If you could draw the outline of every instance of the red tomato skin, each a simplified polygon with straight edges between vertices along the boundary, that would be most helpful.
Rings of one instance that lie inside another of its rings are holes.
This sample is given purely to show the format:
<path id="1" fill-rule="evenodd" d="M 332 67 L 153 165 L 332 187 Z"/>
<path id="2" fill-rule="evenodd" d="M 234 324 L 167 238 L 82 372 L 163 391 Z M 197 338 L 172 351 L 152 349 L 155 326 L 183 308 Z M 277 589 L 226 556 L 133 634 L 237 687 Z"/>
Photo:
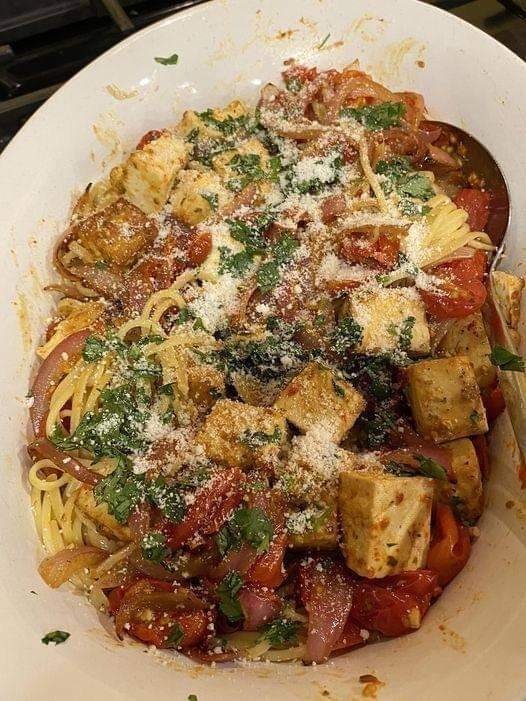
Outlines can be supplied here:
<path id="1" fill-rule="evenodd" d="M 436 507 L 434 531 L 427 559 L 427 567 L 438 574 L 438 582 L 440 586 L 445 586 L 462 570 L 469 558 L 471 550 L 471 544 L 468 528 L 457 520 L 451 508 L 447 505 L 439 503 Z"/>
<path id="2" fill-rule="evenodd" d="M 158 139 L 165 133 L 161 130 L 151 130 L 146 132 L 140 140 L 136 146 L 136 150 L 142 150 L 145 146 L 154 141 Z"/>
<path id="3" fill-rule="evenodd" d="M 358 579 L 353 588 L 353 601 L 349 617 L 363 628 L 375 630 L 389 637 L 396 637 L 409 632 L 414 629 L 410 624 L 410 613 L 417 607 L 422 618 L 430 606 L 432 596 L 437 593 L 437 575 L 428 569 L 402 573 L 378 580 Z"/>
<path id="4" fill-rule="evenodd" d="M 169 582 L 147 577 L 142 577 L 134 576 L 128 582 L 113 589 L 108 596 L 110 614 L 114 615 L 119 608 L 126 593 L 131 587 L 139 582 L 146 582 L 153 586 L 156 591 L 173 591 L 173 585 Z"/>
<path id="5" fill-rule="evenodd" d="M 269 588 L 274 589 L 281 585 L 284 580 L 286 575 L 283 569 L 283 561 L 287 544 L 287 535 L 284 533 L 278 533 L 271 543 L 268 551 L 258 557 L 245 576 L 245 581 L 260 584 Z"/>
<path id="6" fill-rule="evenodd" d="M 456 205 L 467 212 L 468 216 L 468 223 L 472 231 L 483 231 L 488 223 L 490 196 L 489 192 L 484 192 L 480 190 L 469 188 L 463 188 L 458 192 L 453 201 Z"/>
<path id="7" fill-rule="evenodd" d="M 132 622 L 129 629 L 130 634 L 145 643 L 153 645 L 158 648 L 165 648 L 170 646 L 167 642 L 171 629 L 176 624 L 180 626 L 184 634 L 183 638 L 178 647 L 184 649 L 192 647 L 200 642 L 205 636 L 207 632 L 208 618 L 206 612 L 202 611 L 193 611 L 174 614 L 155 616 L 150 623 Z"/>
<path id="8" fill-rule="evenodd" d="M 426 306 L 428 312 L 437 319 L 463 318 L 478 311 L 486 301 L 487 293 L 483 280 L 487 262 L 485 253 L 481 251 L 476 251 L 473 257 L 468 259 L 459 259 L 438 265 L 428 271 L 429 273 L 444 280 L 443 293 L 436 293 L 421 289 L 420 294 Z"/>
<path id="9" fill-rule="evenodd" d="M 481 396 L 487 415 L 488 421 L 494 421 L 506 408 L 505 400 L 501 388 L 497 385 Z"/>
<path id="10" fill-rule="evenodd" d="M 376 262 L 381 266 L 388 269 L 393 267 L 397 261 L 400 248 L 398 239 L 381 234 L 372 244 L 367 241 L 367 235 L 357 234 L 350 234 L 343 240 L 340 250 L 341 257 L 348 262 L 354 263 L 358 262 L 369 261 Z"/>

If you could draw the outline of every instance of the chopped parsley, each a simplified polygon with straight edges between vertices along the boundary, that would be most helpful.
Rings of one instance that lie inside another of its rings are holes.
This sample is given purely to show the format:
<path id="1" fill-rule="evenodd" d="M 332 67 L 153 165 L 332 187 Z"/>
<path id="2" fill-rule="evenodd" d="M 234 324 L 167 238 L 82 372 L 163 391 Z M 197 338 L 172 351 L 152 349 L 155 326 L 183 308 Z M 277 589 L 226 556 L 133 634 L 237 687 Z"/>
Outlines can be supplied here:
<path id="1" fill-rule="evenodd" d="M 351 348 L 358 344 L 361 340 L 363 336 L 363 328 L 350 316 L 342 319 L 333 333 L 331 340 L 331 346 L 337 354 L 342 355 L 346 353 Z"/>
<path id="2" fill-rule="evenodd" d="M 228 522 L 222 527 L 217 536 L 217 543 L 220 555 L 224 557 L 230 550 L 239 550 L 241 546 L 245 542 L 255 549 L 258 554 L 267 551 L 274 534 L 274 530 L 271 521 L 262 509 L 256 508 L 241 508 L 236 510 Z"/>
<path id="3" fill-rule="evenodd" d="M 158 63 L 162 65 L 168 66 L 169 65 L 176 65 L 178 62 L 179 58 L 178 54 L 175 53 L 168 57 L 155 57 L 154 60 Z"/>
<path id="4" fill-rule="evenodd" d="M 379 160 L 376 166 L 376 173 L 383 176 L 381 185 L 387 195 L 394 191 L 402 198 L 411 197 L 425 201 L 433 197 L 435 193 L 431 182 L 428 177 L 423 174 L 418 172 L 413 169 L 408 158 L 403 156 L 398 156 L 388 160 Z"/>
<path id="5" fill-rule="evenodd" d="M 152 503 L 156 505 L 170 522 L 177 523 L 181 522 L 186 514 L 187 506 L 184 497 L 181 492 L 182 485 L 177 483 L 169 485 L 163 477 L 159 476 L 156 479 L 148 483 L 148 497 Z"/>
<path id="6" fill-rule="evenodd" d="M 117 359 L 121 361 L 119 369 L 122 376 L 127 379 L 136 380 L 140 378 L 156 378 L 161 376 L 162 372 L 160 366 L 153 362 L 148 360 L 144 353 L 144 347 L 152 343 L 159 344 L 165 339 L 161 336 L 155 335 L 143 337 L 138 342 L 127 343 L 120 339 L 112 330 L 108 329 L 104 338 L 96 336 L 88 336 L 82 353 L 83 359 L 87 362 L 99 362 L 107 353 L 114 353 Z"/>
<path id="7" fill-rule="evenodd" d="M 172 648 L 176 648 L 180 645 L 184 638 L 184 632 L 180 624 L 176 623 L 171 629 L 166 640 L 166 645 Z"/>
<path id="8" fill-rule="evenodd" d="M 255 255 L 246 250 L 234 253 L 230 248 L 221 245 L 219 248 L 220 259 L 218 269 L 220 274 L 228 273 L 234 277 L 240 278 L 245 276 L 252 267 Z"/>
<path id="9" fill-rule="evenodd" d="M 301 627 L 301 623 L 285 618 L 278 618 L 264 626 L 257 642 L 267 641 L 273 647 L 283 647 L 289 645 L 293 646 L 298 644 L 298 632 Z"/>
<path id="10" fill-rule="evenodd" d="M 524 359 L 520 356 L 509 351 L 504 346 L 497 345 L 492 348 L 489 358 L 492 364 L 504 371 L 510 371 L 525 372 L 525 368 Z"/>
<path id="11" fill-rule="evenodd" d="M 214 111 L 210 108 L 202 112 L 196 114 L 204 123 L 217 129 L 225 136 L 231 136 L 233 135 L 242 128 L 247 126 L 249 119 L 248 115 L 243 115 L 236 117 L 229 115 L 224 119 L 219 119 L 214 116 Z"/>
<path id="12" fill-rule="evenodd" d="M 209 203 L 210 208 L 213 212 L 217 210 L 218 206 L 218 194 L 210 192 L 200 192 L 201 196 Z"/>
<path id="13" fill-rule="evenodd" d="M 401 350 L 406 351 L 409 349 L 412 341 L 413 334 L 413 330 L 417 319 L 413 316 L 409 316 L 404 319 L 401 325 L 400 329 L 399 338 L 399 345 Z"/>
<path id="14" fill-rule="evenodd" d="M 396 427 L 396 417 L 390 409 L 379 404 L 371 413 L 362 415 L 359 419 L 359 424 L 362 429 L 362 437 L 365 444 L 369 449 L 375 450 L 385 445 L 390 434 Z"/>
<path id="15" fill-rule="evenodd" d="M 400 102 L 385 102 L 374 105 L 367 105 L 357 108 L 343 108 L 340 112 L 340 117 L 350 117 L 361 123 L 367 129 L 373 131 L 399 126 L 406 112 L 406 107 L 404 103 Z"/>
<path id="16" fill-rule="evenodd" d="M 288 91 L 294 93 L 298 93 L 302 89 L 303 85 L 302 81 L 296 76 L 292 76 L 294 77 L 288 78 L 285 82 L 285 86 Z"/>
<path id="17" fill-rule="evenodd" d="M 219 247 L 220 259 L 219 270 L 220 274 L 227 272 L 236 277 L 244 277 L 250 269 L 256 256 L 264 253 L 267 245 L 263 235 L 274 219 L 274 215 L 264 212 L 251 221 L 246 221 L 239 219 L 227 219 L 231 237 L 245 246 L 243 250 L 235 253 L 227 247 Z"/>
<path id="18" fill-rule="evenodd" d="M 284 172 L 287 183 L 286 190 L 302 194 L 319 194 L 329 187 L 340 182 L 342 174 L 342 168 L 344 163 L 342 155 L 338 152 L 334 153 L 322 158 L 320 158 L 314 161 L 314 166 L 325 166 L 328 170 L 327 174 L 323 176 L 315 176 L 306 180 L 299 177 L 293 166 Z"/>
<path id="19" fill-rule="evenodd" d="M 277 443 L 281 442 L 282 432 L 280 428 L 277 426 L 271 435 L 261 431 L 253 431 L 247 428 L 240 437 L 239 442 L 251 449 L 256 449 L 264 445 L 272 443 Z"/>
<path id="20" fill-rule="evenodd" d="M 270 247 L 270 259 L 261 265 L 257 274 L 257 280 L 260 291 L 264 294 L 268 292 L 276 286 L 280 280 L 280 272 L 283 265 L 290 261 L 294 253 L 300 245 L 299 241 L 290 234 L 286 233 L 279 240 Z"/>
<path id="21" fill-rule="evenodd" d="M 425 476 L 443 481 L 447 480 L 447 474 L 444 468 L 434 459 L 418 454 L 415 456 L 419 464 L 419 471 Z"/>
<path id="22" fill-rule="evenodd" d="M 243 618 L 241 606 L 238 598 L 238 594 L 243 585 L 243 579 L 237 572 L 231 571 L 226 575 L 218 586 L 216 592 L 219 599 L 219 609 L 224 616 L 232 623 L 239 621 Z"/>
<path id="23" fill-rule="evenodd" d="M 144 477 L 141 475 L 134 475 L 129 469 L 123 461 L 119 461 L 117 467 L 112 473 L 102 480 L 95 486 L 93 491 L 96 502 L 99 504 L 103 502 L 106 503 L 108 511 L 119 523 L 126 523 L 132 511 L 138 504 L 144 500 L 146 492 Z"/>
<path id="24" fill-rule="evenodd" d="M 47 633 L 41 640 L 41 642 L 46 645 L 53 643 L 56 645 L 63 643 L 70 637 L 70 633 L 63 631 L 58 630 Z"/>
<path id="25" fill-rule="evenodd" d="M 333 388 L 336 394 L 341 397 L 345 397 L 345 389 L 334 380 L 332 382 Z"/>
<path id="26" fill-rule="evenodd" d="M 148 533 L 141 539 L 141 551 L 143 558 L 158 563 L 162 562 L 170 553 L 170 549 L 166 547 L 166 536 L 161 533 Z"/>

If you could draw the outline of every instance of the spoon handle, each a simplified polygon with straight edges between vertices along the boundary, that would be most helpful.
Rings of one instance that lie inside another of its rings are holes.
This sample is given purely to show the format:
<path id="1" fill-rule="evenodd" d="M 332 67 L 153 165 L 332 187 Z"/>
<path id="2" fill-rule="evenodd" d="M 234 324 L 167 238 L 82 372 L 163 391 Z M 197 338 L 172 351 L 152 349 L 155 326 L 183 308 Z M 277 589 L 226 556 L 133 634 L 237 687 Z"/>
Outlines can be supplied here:
<path id="1" fill-rule="evenodd" d="M 514 371 L 503 371 L 499 369 L 498 373 L 500 386 L 502 390 L 513 430 L 520 452 L 521 464 L 526 466 L 526 373 Z M 493 272 L 490 272 L 489 297 L 485 312 L 485 317 L 490 336 L 491 345 L 499 345 L 511 352 L 517 354 L 517 349 L 504 317 L 502 301 L 494 281 Z"/>

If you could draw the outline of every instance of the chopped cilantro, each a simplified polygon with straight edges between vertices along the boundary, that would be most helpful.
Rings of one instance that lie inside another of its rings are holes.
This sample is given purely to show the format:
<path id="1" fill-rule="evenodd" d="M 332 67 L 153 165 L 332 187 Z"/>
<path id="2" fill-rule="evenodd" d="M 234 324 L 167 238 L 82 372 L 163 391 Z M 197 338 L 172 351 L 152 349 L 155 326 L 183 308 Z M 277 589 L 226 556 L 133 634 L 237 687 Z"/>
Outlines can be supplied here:
<path id="1" fill-rule="evenodd" d="M 229 115 L 224 119 L 218 119 L 214 116 L 213 111 L 211 108 L 197 114 L 200 119 L 207 124 L 219 130 L 224 136 L 232 136 L 243 127 L 247 126 L 249 119 L 248 115 L 242 115 L 238 117 L 233 117 Z"/>
<path id="2" fill-rule="evenodd" d="M 524 358 L 509 351 L 504 347 L 496 344 L 492 349 L 489 357 L 492 364 L 504 371 L 510 371 L 525 372 Z"/>
<path id="3" fill-rule="evenodd" d="M 415 455 L 415 456 L 418 461 L 420 472 L 425 476 L 443 481 L 447 480 L 447 474 L 444 468 L 436 460 L 419 454 Z"/>
<path id="4" fill-rule="evenodd" d="M 175 484 L 169 485 L 163 477 L 159 476 L 148 483 L 148 497 L 160 510 L 165 517 L 171 522 L 178 523 L 182 521 L 186 513 L 187 509 L 186 503 L 181 492 L 181 485 Z"/>
<path id="5" fill-rule="evenodd" d="M 409 316 L 404 319 L 401 325 L 399 337 L 399 345 L 401 350 L 406 351 L 410 348 L 411 343 L 413 335 L 413 330 L 417 319 L 413 316 Z"/>
<path id="6" fill-rule="evenodd" d="M 290 261 L 294 253 L 300 245 L 299 241 L 290 234 L 286 233 L 279 240 L 270 247 L 270 255 L 271 259 L 262 264 L 257 273 L 257 279 L 259 288 L 262 293 L 267 293 L 279 283 L 280 277 L 280 271 L 283 265 Z"/>
<path id="7" fill-rule="evenodd" d="M 243 617 L 241 606 L 238 598 L 238 594 L 243 585 L 243 579 L 237 572 L 231 571 L 226 575 L 218 586 L 216 592 L 219 599 L 219 608 L 229 621 L 233 623 L 240 621 Z"/>
<path id="8" fill-rule="evenodd" d="M 167 647 L 176 648 L 180 645 L 184 638 L 184 632 L 180 624 L 176 623 L 171 629 L 166 640 Z"/>
<path id="9" fill-rule="evenodd" d="M 41 642 L 46 645 L 53 643 L 56 645 L 63 643 L 70 637 L 70 633 L 63 631 L 58 630 L 47 633 L 41 640 Z"/>
<path id="10" fill-rule="evenodd" d="M 218 548 L 221 556 L 225 556 L 230 550 L 238 550 L 244 541 L 255 549 L 258 554 L 267 551 L 274 534 L 274 530 L 271 522 L 263 510 L 258 507 L 250 508 L 244 507 L 236 510 L 231 518 L 221 529 L 218 534 L 217 539 Z"/>
<path id="11" fill-rule="evenodd" d="M 332 382 L 333 388 L 336 394 L 341 397 L 345 397 L 345 389 L 334 380 Z"/>
<path id="12" fill-rule="evenodd" d="M 179 58 L 178 54 L 175 53 L 168 57 L 155 57 L 154 60 L 158 63 L 162 65 L 168 66 L 169 65 L 176 65 L 178 62 Z"/>
<path id="13" fill-rule="evenodd" d="M 230 248 L 221 245 L 219 248 L 220 260 L 218 269 L 220 274 L 228 273 L 234 277 L 240 278 L 245 276 L 248 272 L 253 264 L 254 256 L 255 255 L 246 250 L 234 253 Z"/>
<path id="14" fill-rule="evenodd" d="M 363 328 L 350 316 L 342 319 L 333 333 L 331 340 L 331 346 L 337 354 L 342 355 L 361 341 L 363 334 Z"/>
<path id="15" fill-rule="evenodd" d="M 277 426 L 271 435 L 261 431 L 251 431 L 250 429 L 246 429 L 240 437 L 239 442 L 252 449 L 254 449 L 270 443 L 280 443 L 282 432 L 280 428 Z"/>
<path id="16" fill-rule="evenodd" d="M 109 475 L 102 480 L 95 486 L 93 491 L 96 502 L 99 504 L 103 502 L 106 503 L 108 511 L 119 523 L 126 523 L 132 511 L 145 497 L 145 490 L 144 477 L 141 475 L 134 475 L 127 467 L 123 461 L 119 461 L 117 468 Z"/>
<path id="17" fill-rule="evenodd" d="M 273 647 L 283 647 L 287 645 L 297 645 L 298 641 L 298 631 L 302 625 L 298 622 L 285 618 L 279 618 L 263 626 L 261 634 L 258 639 L 258 642 L 265 641 L 269 643 Z"/>
<path id="18" fill-rule="evenodd" d="M 207 192 L 200 192 L 201 196 L 207 201 L 212 211 L 216 211 L 218 206 L 218 195 L 217 193 Z"/>
<path id="19" fill-rule="evenodd" d="M 373 105 L 367 105 L 357 108 L 343 108 L 340 112 L 340 117 L 350 117 L 358 121 L 368 130 L 375 131 L 392 127 L 399 126 L 406 112 L 406 107 L 404 103 L 400 102 L 386 102 Z"/>
<path id="20" fill-rule="evenodd" d="M 363 430 L 363 436 L 366 446 L 370 449 L 374 450 L 379 448 L 386 443 L 389 436 L 396 426 L 396 417 L 391 410 L 385 407 L 378 405 L 371 414 L 361 415 L 359 423 Z"/>
<path id="21" fill-rule="evenodd" d="M 163 533 L 149 533 L 144 536 L 141 541 L 141 550 L 143 558 L 159 563 L 170 554 L 170 550 L 166 546 L 166 537 Z"/>
<path id="22" fill-rule="evenodd" d="M 340 182 L 342 174 L 343 158 L 341 154 L 337 152 L 315 161 L 315 165 L 325 165 L 328 169 L 328 174 L 322 178 L 317 176 L 304 180 L 300 179 L 293 169 L 286 170 L 286 178 L 288 182 L 287 190 L 301 194 L 318 194 L 329 187 Z M 328 161 L 329 157 L 333 160 Z"/>
<path id="23" fill-rule="evenodd" d="M 403 156 L 397 156 L 387 161 L 383 160 L 378 161 L 376 168 L 376 173 L 385 176 L 381 183 L 386 195 L 394 191 L 402 198 L 412 197 L 426 201 L 435 195 L 431 182 L 428 177 L 423 174 L 418 172 L 413 169 L 408 158 Z"/>

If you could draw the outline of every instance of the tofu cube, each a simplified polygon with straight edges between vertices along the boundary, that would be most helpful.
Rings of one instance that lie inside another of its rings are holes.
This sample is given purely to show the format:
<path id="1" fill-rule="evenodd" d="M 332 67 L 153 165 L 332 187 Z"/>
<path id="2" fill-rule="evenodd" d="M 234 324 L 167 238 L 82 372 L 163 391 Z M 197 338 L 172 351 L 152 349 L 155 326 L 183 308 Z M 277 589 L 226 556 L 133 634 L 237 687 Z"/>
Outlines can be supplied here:
<path id="1" fill-rule="evenodd" d="M 358 352 L 375 354 L 402 349 L 413 355 L 428 355 L 430 350 L 430 335 L 425 313 L 425 307 L 415 288 L 387 288 L 368 292 L 357 292 L 350 296 L 341 315 L 352 317 L 363 329 L 362 339 L 356 348 Z"/>
<path id="2" fill-rule="evenodd" d="M 240 100 L 234 100 L 224 108 L 216 108 L 211 111 L 212 120 L 208 120 L 194 111 L 186 111 L 176 129 L 176 132 L 186 137 L 197 129 L 200 137 L 207 139 L 219 139 L 224 135 L 220 128 L 214 124 L 213 120 L 224 121 L 230 118 L 237 119 L 248 114 L 246 106 Z"/>
<path id="3" fill-rule="evenodd" d="M 408 386 L 408 396 L 417 429 L 422 436 L 440 443 L 487 432 L 488 424 L 472 364 L 466 356 L 457 356 L 451 358 L 424 360 L 413 364 L 407 368 Z"/>
<path id="4" fill-rule="evenodd" d="M 243 173 L 240 168 L 235 168 L 232 159 L 237 156 L 244 157 L 254 157 L 256 164 L 263 171 L 266 169 L 269 158 L 269 153 L 263 144 L 257 138 L 252 138 L 242 144 L 235 149 L 228 150 L 223 152 L 214 158 L 212 162 L 213 168 L 225 183 L 233 179 L 239 179 L 243 177 Z"/>
<path id="5" fill-rule="evenodd" d="M 438 348 L 439 352 L 447 356 L 455 356 L 460 355 L 465 356 L 471 361 L 479 387 L 483 389 L 490 387 L 494 383 L 496 376 L 496 368 L 492 364 L 489 358 L 491 348 L 484 325 L 482 313 L 477 313 L 461 319 L 455 319 L 440 342 Z"/>
<path id="6" fill-rule="evenodd" d="M 153 242 L 157 235 L 158 231 L 156 224 L 145 215 L 137 206 L 121 198 L 100 211 L 74 225 L 71 230 L 71 239 L 77 241 L 92 254 L 95 259 L 104 261 L 120 266 L 128 266 L 134 262 L 140 252 Z"/>
<path id="7" fill-rule="evenodd" d="M 464 438 L 447 443 L 443 447 L 448 449 L 451 455 L 452 469 L 454 480 L 452 487 L 452 495 L 456 502 L 456 508 L 462 518 L 469 522 L 474 522 L 481 516 L 484 505 L 484 500 L 480 468 L 476 452 L 471 440 Z"/>
<path id="8" fill-rule="evenodd" d="M 492 273 L 492 277 L 497 295 L 502 307 L 507 325 L 512 329 L 517 330 L 520 318 L 520 311 L 521 297 L 525 282 L 522 278 L 503 271 L 496 271 Z"/>
<path id="9" fill-rule="evenodd" d="M 281 411 L 271 408 L 257 407 L 226 399 L 217 401 L 196 438 L 197 443 L 203 446 L 206 456 L 211 460 L 227 467 L 248 468 L 266 461 L 272 461 L 277 455 L 287 436 L 286 421 Z"/>
<path id="10" fill-rule="evenodd" d="M 312 361 L 296 376 L 288 384 L 279 394 L 273 406 L 283 411 L 288 421 L 304 432 L 317 427 L 323 427 L 328 438 L 337 443 L 341 441 L 365 407 L 365 401 L 361 394 L 349 383 L 339 378 L 329 369 Z"/>
<path id="11" fill-rule="evenodd" d="M 189 147 L 183 140 L 168 133 L 164 133 L 159 138 L 149 143 L 141 149 L 134 151 L 123 166 L 117 171 L 118 175 L 114 180 L 118 180 L 127 198 L 147 214 L 156 213 L 164 206 L 168 199 L 178 173 L 188 162 Z"/>
<path id="12" fill-rule="evenodd" d="M 197 407 L 207 409 L 211 408 L 219 397 L 224 394 L 225 386 L 224 375 L 217 369 L 210 365 L 198 362 L 189 361 L 187 365 L 188 389 L 189 396 L 191 400 Z"/>
<path id="13" fill-rule="evenodd" d="M 361 576 L 372 578 L 379 578 L 405 571 L 418 569 L 425 565 L 430 539 L 430 523 L 434 489 L 433 480 L 422 477 L 400 477 L 377 471 L 359 471 L 349 470 L 341 473 L 338 504 L 343 537 L 341 547 L 348 567 Z"/>
<path id="14" fill-rule="evenodd" d="M 331 550 L 337 549 L 339 540 L 339 529 L 337 499 L 337 491 L 333 490 L 326 497 L 321 499 L 320 504 L 313 509 L 303 509 L 288 519 L 289 539 L 291 547 L 295 549 L 308 549 Z M 312 518 L 311 513 L 316 514 Z"/>

